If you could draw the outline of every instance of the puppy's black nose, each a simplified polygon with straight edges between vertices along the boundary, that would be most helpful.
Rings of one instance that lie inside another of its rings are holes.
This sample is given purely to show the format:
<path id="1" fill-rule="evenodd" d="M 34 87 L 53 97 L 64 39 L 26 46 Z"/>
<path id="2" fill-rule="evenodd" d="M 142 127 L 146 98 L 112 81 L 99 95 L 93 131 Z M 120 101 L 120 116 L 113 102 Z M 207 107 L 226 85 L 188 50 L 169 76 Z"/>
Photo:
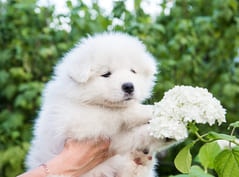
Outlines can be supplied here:
<path id="1" fill-rule="evenodd" d="M 149 154 L 149 149 L 146 148 L 141 151 L 146 155 Z"/>
<path id="2" fill-rule="evenodd" d="M 122 86 L 122 90 L 127 93 L 130 94 L 134 91 L 134 85 L 130 82 L 126 82 L 128 83 L 124 83 Z"/>

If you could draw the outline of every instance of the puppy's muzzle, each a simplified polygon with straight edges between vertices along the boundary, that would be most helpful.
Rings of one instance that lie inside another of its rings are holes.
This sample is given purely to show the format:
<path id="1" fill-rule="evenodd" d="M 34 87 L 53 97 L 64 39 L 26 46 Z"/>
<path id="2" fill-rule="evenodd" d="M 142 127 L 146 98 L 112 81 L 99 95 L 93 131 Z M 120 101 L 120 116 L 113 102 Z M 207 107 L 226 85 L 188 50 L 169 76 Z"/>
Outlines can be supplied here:
<path id="1" fill-rule="evenodd" d="M 130 95 L 134 92 L 134 86 L 131 82 L 127 82 L 127 83 L 122 84 L 122 90 L 126 93 Z"/>

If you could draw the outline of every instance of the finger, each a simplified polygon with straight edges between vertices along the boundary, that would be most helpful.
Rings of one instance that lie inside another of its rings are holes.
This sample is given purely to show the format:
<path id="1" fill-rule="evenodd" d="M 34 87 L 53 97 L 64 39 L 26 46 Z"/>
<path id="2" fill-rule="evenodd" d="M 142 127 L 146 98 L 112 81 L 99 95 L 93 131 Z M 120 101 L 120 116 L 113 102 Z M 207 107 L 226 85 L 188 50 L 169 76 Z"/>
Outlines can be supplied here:
<path id="1" fill-rule="evenodd" d="M 104 161 L 112 157 L 114 154 L 108 151 L 104 151 L 102 152 L 95 157 L 98 159 L 102 159 Z"/>
<path id="2" fill-rule="evenodd" d="M 67 138 L 69 139 L 66 139 L 64 145 L 65 147 L 76 146 L 83 146 L 85 144 L 84 141 L 79 141 L 75 139 L 71 138 Z"/>
<path id="3" fill-rule="evenodd" d="M 102 163 L 107 160 L 110 156 L 109 157 L 108 153 L 101 153 L 101 155 L 92 157 L 85 165 L 83 169 L 84 169 L 85 172 L 89 171 L 98 165 Z"/>
<path id="4" fill-rule="evenodd" d="M 104 152 L 109 150 L 110 141 L 106 140 L 107 141 L 97 141 L 97 143 L 95 143 L 93 147 L 91 148 L 93 148 L 95 153 Z"/>

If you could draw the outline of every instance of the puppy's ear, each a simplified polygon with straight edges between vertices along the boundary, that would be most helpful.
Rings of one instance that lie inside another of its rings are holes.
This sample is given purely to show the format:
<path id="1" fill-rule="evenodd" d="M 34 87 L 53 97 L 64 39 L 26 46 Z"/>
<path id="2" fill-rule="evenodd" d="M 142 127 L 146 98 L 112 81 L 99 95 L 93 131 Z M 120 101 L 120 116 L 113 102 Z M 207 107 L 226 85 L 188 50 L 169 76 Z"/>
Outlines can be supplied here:
<path id="1" fill-rule="evenodd" d="M 80 61 L 76 62 L 72 62 L 72 64 L 73 65 L 69 66 L 68 71 L 68 76 L 73 80 L 78 83 L 83 83 L 87 82 L 91 75 L 91 67 L 89 63 L 90 62 L 83 62 L 85 61 L 79 62 Z"/>
<path id="2" fill-rule="evenodd" d="M 84 83 L 87 82 L 91 75 L 91 67 L 90 56 L 87 55 L 83 52 L 78 48 L 74 48 L 68 53 L 67 53 L 60 63 L 57 68 L 57 75 L 63 75 L 67 77 L 80 84 L 80 83 Z"/>

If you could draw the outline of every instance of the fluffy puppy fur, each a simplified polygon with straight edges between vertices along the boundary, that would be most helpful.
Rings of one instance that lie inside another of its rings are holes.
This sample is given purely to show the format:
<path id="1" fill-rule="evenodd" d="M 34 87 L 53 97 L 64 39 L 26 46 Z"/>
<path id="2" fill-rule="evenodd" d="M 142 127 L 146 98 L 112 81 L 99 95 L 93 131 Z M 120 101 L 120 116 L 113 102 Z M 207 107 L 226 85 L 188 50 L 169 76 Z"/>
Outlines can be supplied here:
<path id="1" fill-rule="evenodd" d="M 157 70 L 155 61 L 151 55 L 147 52 L 145 46 L 137 39 L 128 35 L 120 33 L 103 33 L 84 39 L 64 57 L 55 68 L 54 76 L 51 81 L 47 84 L 43 94 L 43 104 L 34 128 L 34 136 L 32 143 L 26 162 L 28 169 L 36 167 L 52 158 L 61 151 L 67 138 L 73 138 L 79 140 L 95 139 L 96 140 L 100 137 L 111 139 L 111 145 L 110 150 L 114 151 L 115 155 L 83 176 L 86 177 L 138 177 L 153 176 L 152 172 L 154 161 L 151 154 L 156 146 L 161 147 L 168 143 L 156 141 L 149 136 L 147 121 L 151 118 L 152 114 L 151 106 L 142 105 L 141 102 L 150 97 L 152 88 L 154 86 L 155 76 Z"/>

